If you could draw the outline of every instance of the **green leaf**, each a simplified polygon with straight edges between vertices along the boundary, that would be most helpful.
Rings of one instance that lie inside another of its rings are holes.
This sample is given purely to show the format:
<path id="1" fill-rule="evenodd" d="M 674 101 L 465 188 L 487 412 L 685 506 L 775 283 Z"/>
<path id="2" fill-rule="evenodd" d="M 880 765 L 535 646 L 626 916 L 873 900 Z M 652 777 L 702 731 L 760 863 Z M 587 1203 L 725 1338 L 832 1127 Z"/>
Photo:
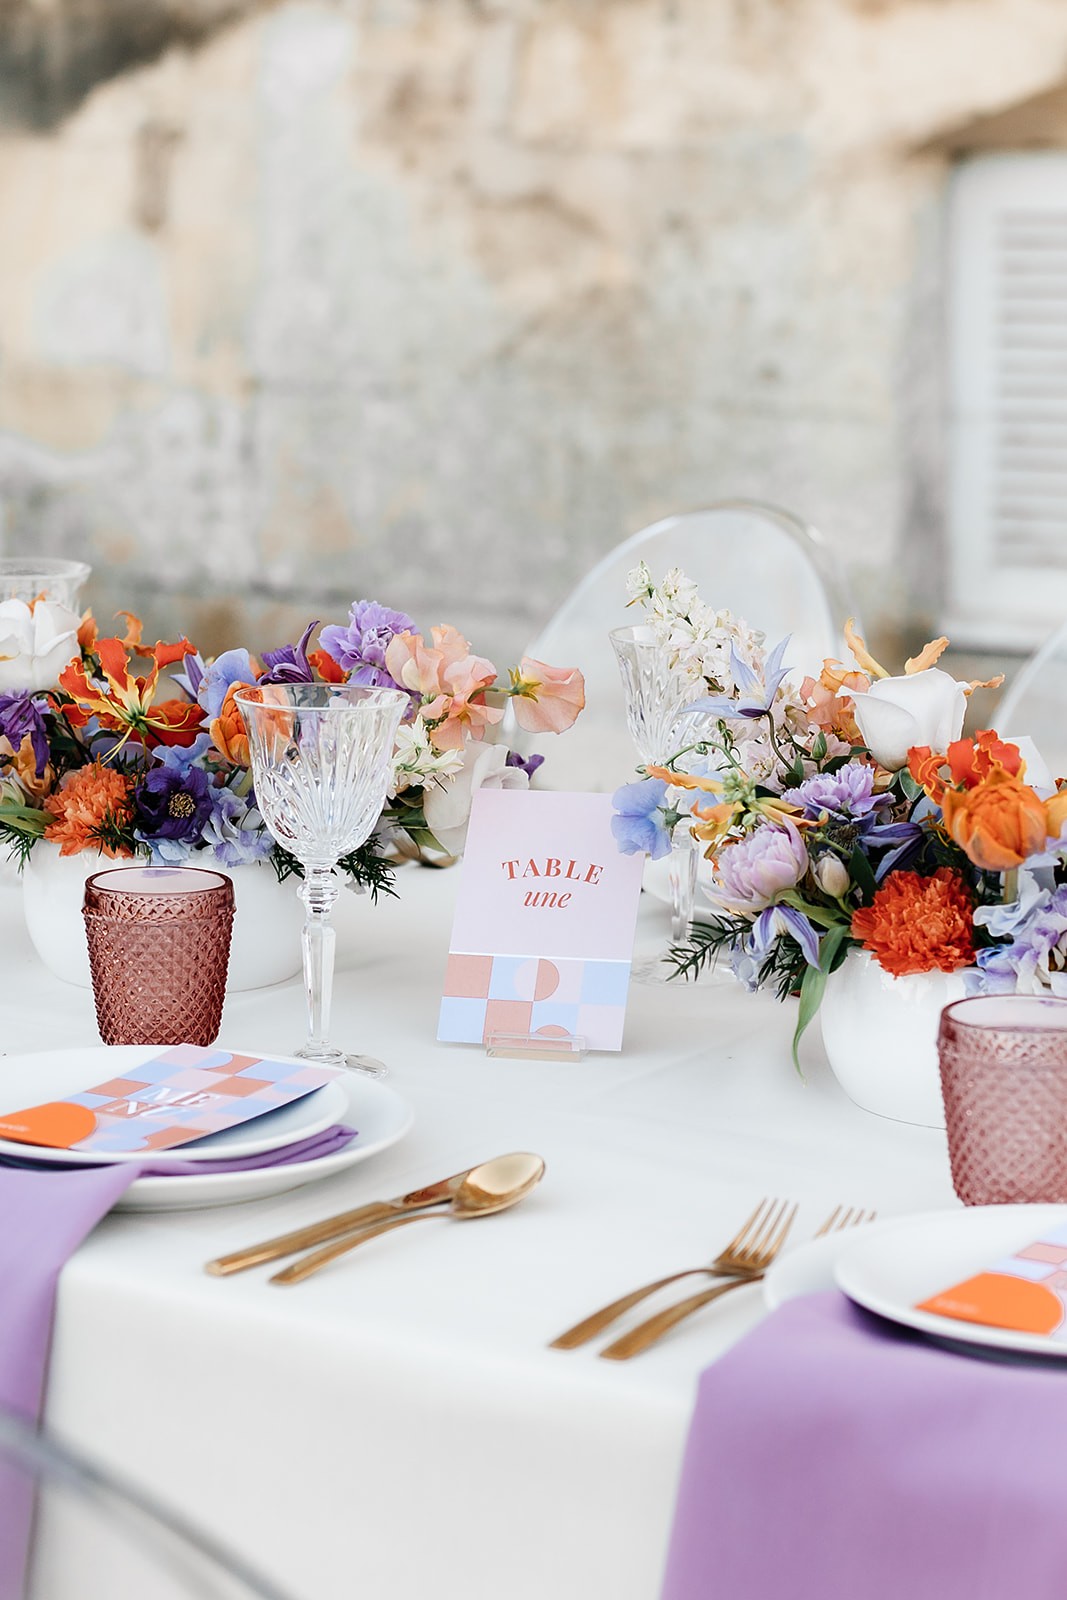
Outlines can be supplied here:
<path id="1" fill-rule="evenodd" d="M 801 980 L 798 1015 L 792 1043 L 792 1057 L 794 1066 L 799 1076 L 803 1078 L 798 1052 L 801 1037 L 819 1009 L 827 978 L 826 971 L 807 965 Z"/>
<path id="2" fill-rule="evenodd" d="M 851 936 L 849 925 L 845 923 L 839 923 L 829 930 L 820 943 L 820 969 L 826 976 L 835 971 L 842 963 L 853 943 Z"/>
<path id="3" fill-rule="evenodd" d="M 856 845 L 853 850 L 849 862 L 850 876 L 859 889 L 864 904 L 869 904 L 878 889 L 874 872 L 866 855 L 860 846 Z"/>
<path id="4" fill-rule="evenodd" d="M 912 777 L 909 771 L 905 768 L 898 771 L 897 780 L 904 795 L 909 801 L 915 801 L 924 794 L 924 790 Z"/>

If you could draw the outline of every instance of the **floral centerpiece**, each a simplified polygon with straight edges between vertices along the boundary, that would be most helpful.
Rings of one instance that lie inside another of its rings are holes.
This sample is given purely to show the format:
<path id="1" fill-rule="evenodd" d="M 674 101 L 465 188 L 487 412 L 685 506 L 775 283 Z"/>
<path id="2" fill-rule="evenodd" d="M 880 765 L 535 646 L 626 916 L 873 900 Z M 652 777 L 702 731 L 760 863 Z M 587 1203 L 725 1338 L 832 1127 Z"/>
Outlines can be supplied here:
<path id="1" fill-rule="evenodd" d="M 787 640 L 767 652 L 763 638 L 744 622 L 706 607 L 684 575 L 673 571 L 657 586 L 644 565 L 630 574 L 629 591 L 693 685 L 692 711 L 715 715 L 714 732 L 693 743 L 618 791 L 613 826 L 620 849 L 665 855 L 678 823 L 690 826 L 710 862 L 713 913 L 692 924 L 689 941 L 672 952 L 679 973 L 691 973 L 723 955 L 746 988 L 773 987 L 780 997 L 800 996 L 794 1047 L 819 1006 L 826 981 L 853 949 L 863 949 L 892 975 L 966 970 L 973 990 L 1067 993 L 1067 784 L 1054 784 L 1028 740 L 1010 744 L 988 729 L 962 738 L 967 699 L 974 688 L 1000 685 L 960 682 L 936 666 L 948 640 L 932 641 L 895 677 L 873 659 L 851 622 L 845 631 L 855 664 L 826 660 L 818 678 L 788 679 Z"/>
<path id="2" fill-rule="evenodd" d="M 524 787 L 542 758 L 521 756 L 490 740 L 510 698 L 520 728 L 535 733 L 564 731 L 585 704 L 582 675 L 525 658 L 501 684 L 493 663 L 477 655 L 456 628 L 443 624 L 424 637 L 409 616 L 369 600 L 353 603 L 346 623 L 321 627 L 312 621 L 299 640 L 256 658 L 240 647 L 207 662 L 188 639 L 145 646 L 140 621 L 126 612 L 124 634 L 102 638 L 90 612 L 81 617 L 54 603 L 12 601 L 0 604 L 0 840 L 21 862 L 41 840 L 55 841 L 63 855 L 92 850 L 113 858 L 142 857 L 158 864 L 240 865 L 266 859 L 282 877 L 302 869 L 273 841 L 256 807 L 247 740 L 234 692 L 275 683 L 323 682 L 400 687 L 411 699 L 395 748 L 389 797 L 374 835 L 341 864 L 353 882 L 377 892 L 390 886 L 397 840 L 450 853 L 461 851 L 472 793 L 480 786 Z"/>

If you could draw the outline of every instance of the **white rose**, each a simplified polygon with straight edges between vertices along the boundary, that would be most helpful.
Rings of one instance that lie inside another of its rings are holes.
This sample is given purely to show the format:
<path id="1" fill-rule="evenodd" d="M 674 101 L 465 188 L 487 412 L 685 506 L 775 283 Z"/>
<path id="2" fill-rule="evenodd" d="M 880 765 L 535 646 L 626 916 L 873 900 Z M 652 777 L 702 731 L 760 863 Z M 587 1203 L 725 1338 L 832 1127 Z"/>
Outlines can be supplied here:
<path id="1" fill-rule="evenodd" d="M 444 850 L 453 855 L 460 855 L 464 847 L 473 794 L 478 788 L 505 789 L 526 789 L 530 780 L 523 768 L 506 766 L 508 750 L 504 746 L 472 741 L 463 749 L 463 767 L 453 778 L 437 783 L 430 779 L 424 793 L 424 815 L 428 827 Z"/>
<path id="2" fill-rule="evenodd" d="M 78 616 L 63 605 L 39 599 L 32 607 L 22 600 L 12 599 L 0 603 L 0 692 L 30 691 L 35 692 L 55 687 L 59 674 L 77 653 Z"/>
<path id="3" fill-rule="evenodd" d="M 905 765 L 909 748 L 926 745 L 939 752 L 944 752 L 950 743 L 960 737 L 966 710 L 965 686 L 940 669 L 931 668 L 914 674 L 876 679 L 867 692 L 854 694 L 855 719 L 866 744 L 877 762 L 892 772 Z"/>

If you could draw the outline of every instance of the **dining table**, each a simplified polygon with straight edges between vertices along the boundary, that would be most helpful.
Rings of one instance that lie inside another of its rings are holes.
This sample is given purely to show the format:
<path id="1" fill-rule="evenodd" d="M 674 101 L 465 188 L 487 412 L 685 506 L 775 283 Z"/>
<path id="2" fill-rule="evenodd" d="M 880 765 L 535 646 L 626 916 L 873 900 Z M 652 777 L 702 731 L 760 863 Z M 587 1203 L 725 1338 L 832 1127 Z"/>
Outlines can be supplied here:
<path id="1" fill-rule="evenodd" d="M 852 1104 L 829 1071 L 815 1023 L 802 1041 L 799 1072 L 790 1057 L 796 1002 L 747 992 L 726 973 L 631 986 L 622 1050 L 548 1059 L 490 1055 L 482 1046 L 436 1043 L 436 1026 L 460 865 L 447 871 L 410 864 L 398 871 L 395 897 L 340 896 L 332 1035 L 388 1064 L 386 1083 L 411 1108 L 411 1129 L 389 1147 L 325 1180 L 239 1204 L 108 1213 L 64 1267 L 59 1284 L 44 1416 L 51 1430 L 253 1560 L 298 1600 L 591 1600 L 657 1600 L 699 1376 L 768 1315 L 762 1284 L 754 1281 L 688 1319 L 636 1360 L 604 1361 L 596 1342 L 571 1351 L 550 1348 L 551 1339 L 590 1311 L 648 1280 L 711 1260 L 765 1196 L 798 1204 L 787 1251 L 810 1239 L 838 1204 L 891 1216 L 955 1208 L 944 1132 L 876 1117 Z M 298 1285 L 271 1285 L 269 1267 L 220 1278 L 204 1271 L 208 1260 L 368 1201 L 395 1196 L 510 1150 L 537 1152 L 546 1161 L 544 1180 L 514 1209 L 468 1223 L 443 1215 L 371 1241 Z M 24 928 L 18 887 L 0 887 L 0 1043 L 4 1056 L 99 1045 L 91 991 L 58 981 L 38 959 Z M 228 994 L 218 1044 L 242 1052 L 291 1053 L 305 1031 L 301 981 Z M 50 1556 L 51 1600 L 86 1595 L 77 1543 Z M 642 895 L 635 956 L 664 948 L 670 916 L 660 898 Z"/>

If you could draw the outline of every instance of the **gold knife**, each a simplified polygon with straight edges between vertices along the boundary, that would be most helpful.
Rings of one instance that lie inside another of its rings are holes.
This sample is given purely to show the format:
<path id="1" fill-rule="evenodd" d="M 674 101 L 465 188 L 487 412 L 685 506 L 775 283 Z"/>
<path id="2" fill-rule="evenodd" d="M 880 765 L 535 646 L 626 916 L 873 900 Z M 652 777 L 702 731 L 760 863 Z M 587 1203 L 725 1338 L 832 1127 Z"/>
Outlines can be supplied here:
<path id="1" fill-rule="evenodd" d="M 426 1208 L 449 1201 L 472 1169 L 466 1169 L 445 1179 L 390 1200 L 373 1202 L 210 1261 L 205 1264 L 206 1273 L 217 1276 L 229 1275 L 323 1243 L 366 1226 L 395 1217 L 400 1214 Z"/>

